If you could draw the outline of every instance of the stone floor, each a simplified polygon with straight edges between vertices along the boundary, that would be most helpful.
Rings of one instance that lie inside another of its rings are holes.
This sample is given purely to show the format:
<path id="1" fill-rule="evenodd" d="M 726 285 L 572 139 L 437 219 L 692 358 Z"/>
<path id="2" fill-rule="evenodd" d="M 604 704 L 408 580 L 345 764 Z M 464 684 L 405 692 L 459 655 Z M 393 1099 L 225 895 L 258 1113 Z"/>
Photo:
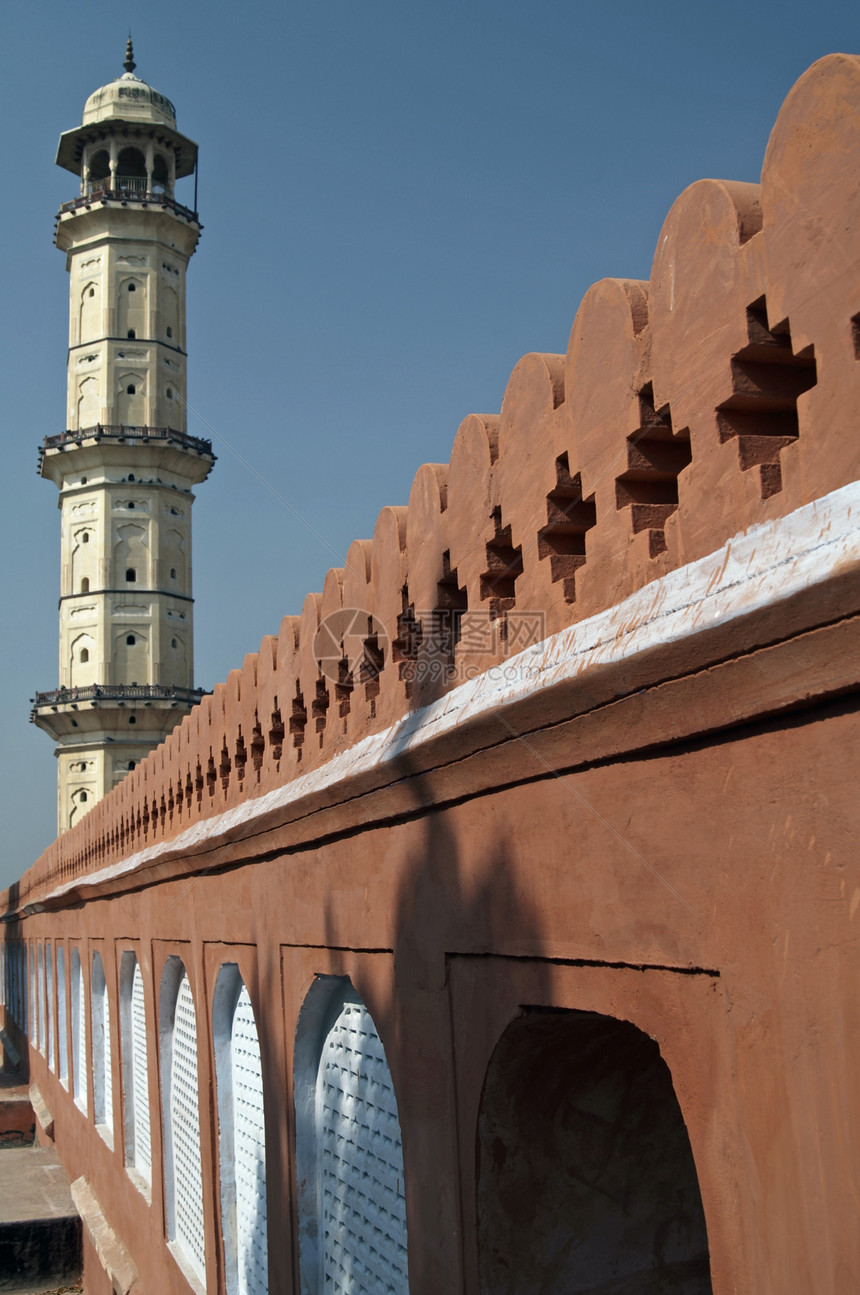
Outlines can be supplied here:
<path id="1" fill-rule="evenodd" d="M 19 1071 L 10 1067 L 0 1071 L 0 1291 L 5 1295 L 73 1295 L 81 1290 L 81 1221 L 72 1199 L 69 1181 L 53 1147 L 42 1147 L 34 1144 L 34 1117 L 27 1086 L 21 1082 Z"/>

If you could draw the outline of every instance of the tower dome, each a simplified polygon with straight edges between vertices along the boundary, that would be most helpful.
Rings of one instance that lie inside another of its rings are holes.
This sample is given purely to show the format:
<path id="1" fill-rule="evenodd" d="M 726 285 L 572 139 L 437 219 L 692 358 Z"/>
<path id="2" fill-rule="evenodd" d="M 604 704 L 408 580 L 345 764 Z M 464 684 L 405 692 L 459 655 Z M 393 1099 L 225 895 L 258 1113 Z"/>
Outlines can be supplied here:
<path id="1" fill-rule="evenodd" d="M 91 94 L 85 104 L 82 117 L 82 126 L 113 120 L 133 121 L 176 128 L 176 118 L 174 106 L 167 98 L 145 82 L 132 74 L 128 73 Z"/>
<path id="2" fill-rule="evenodd" d="M 82 117 L 82 126 L 114 120 L 131 121 L 176 128 L 176 113 L 172 102 L 134 74 L 135 65 L 132 42 L 130 38 L 127 43 L 124 74 L 91 94 L 85 104 Z"/>

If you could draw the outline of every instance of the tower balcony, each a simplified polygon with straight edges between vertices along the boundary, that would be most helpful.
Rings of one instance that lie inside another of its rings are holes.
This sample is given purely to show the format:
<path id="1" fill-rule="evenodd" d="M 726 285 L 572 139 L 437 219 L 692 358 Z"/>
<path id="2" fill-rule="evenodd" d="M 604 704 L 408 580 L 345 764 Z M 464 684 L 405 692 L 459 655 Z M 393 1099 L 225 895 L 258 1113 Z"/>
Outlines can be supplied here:
<path id="1" fill-rule="evenodd" d="M 164 190 L 148 188 L 148 178 L 115 176 L 97 180 L 90 180 L 87 185 L 88 192 L 62 204 L 57 219 L 80 210 L 89 210 L 95 206 L 117 202 L 123 205 L 133 204 L 143 207 L 153 206 L 172 212 L 185 221 L 196 224 L 202 229 L 197 212 L 178 202 Z"/>
<path id="2" fill-rule="evenodd" d="M 149 441 L 167 441 L 187 451 L 215 459 L 210 440 L 193 436 L 168 427 L 159 427 L 117 424 L 98 424 L 91 427 L 66 431 L 45 438 L 39 449 L 39 471 L 46 452 L 50 450 L 62 450 L 73 445 L 80 446 L 86 441 L 100 441 L 111 440 L 131 444 Z"/>
<path id="3" fill-rule="evenodd" d="M 198 703 L 207 693 L 205 689 L 190 689 L 169 685 L 100 684 L 74 688 L 63 687 L 47 692 L 37 692 L 33 701 L 31 720 L 37 712 L 45 708 L 55 709 L 61 706 L 74 706 L 80 703 L 98 704 L 103 701 L 109 703 L 139 702 L 145 705 L 164 701 L 192 706 Z"/>
<path id="4" fill-rule="evenodd" d="M 194 481 L 204 480 L 216 460 L 211 441 L 166 427 L 141 426 L 118 424 L 98 424 L 91 427 L 65 431 L 45 438 L 39 447 L 37 469 L 39 475 L 59 481 L 64 473 L 92 465 L 93 455 L 118 461 L 132 449 L 137 451 L 136 458 L 145 457 L 162 464 Z"/>
<path id="5" fill-rule="evenodd" d="M 113 735 L 101 740 L 118 741 L 119 714 L 124 713 L 134 717 L 123 723 L 122 738 L 125 742 L 139 740 L 153 744 L 153 738 L 159 742 L 179 721 L 182 715 L 199 703 L 208 690 L 160 684 L 97 684 L 83 687 L 62 687 L 46 692 L 37 692 L 31 700 L 30 722 L 47 732 L 56 740 L 63 738 L 86 742 L 98 731 Z M 163 712 L 178 712 L 178 716 L 170 721 Z M 128 723 L 136 725 L 134 729 L 128 728 Z"/>

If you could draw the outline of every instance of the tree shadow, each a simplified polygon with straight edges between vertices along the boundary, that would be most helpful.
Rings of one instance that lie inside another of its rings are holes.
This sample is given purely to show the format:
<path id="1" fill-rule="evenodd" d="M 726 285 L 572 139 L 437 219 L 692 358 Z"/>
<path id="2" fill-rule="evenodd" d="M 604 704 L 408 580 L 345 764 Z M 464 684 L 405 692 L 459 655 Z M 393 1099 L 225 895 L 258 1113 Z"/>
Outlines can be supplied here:
<path id="1" fill-rule="evenodd" d="M 432 775 L 424 776 L 407 756 L 398 760 L 398 772 L 412 795 L 413 817 L 394 917 L 395 1013 L 410 1241 L 410 1288 L 413 1294 L 477 1289 L 477 1133 L 481 1095 L 489 1059 L 503 1029 L 528 1005 L 521 1001 L 523 962 L 531 966 L 530 991 L 542 1003 L 549 993 L 540 917 L 530 895 L 528 870 L 516 856 L 499 823 L 493 796 L 479 795 L 459 803 L 435 804 L 430 788 Z"/>

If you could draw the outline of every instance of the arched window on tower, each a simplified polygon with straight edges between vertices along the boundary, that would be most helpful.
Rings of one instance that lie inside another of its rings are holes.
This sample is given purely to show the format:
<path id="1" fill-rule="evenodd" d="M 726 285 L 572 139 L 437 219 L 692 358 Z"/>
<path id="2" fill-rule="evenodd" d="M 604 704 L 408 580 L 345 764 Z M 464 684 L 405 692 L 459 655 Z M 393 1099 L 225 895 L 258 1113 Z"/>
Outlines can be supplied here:
<path id="1" fill-rule="evenodd" d="M 160 315 L 165 327 L 166 337 L 172 341 L 179 338 L 179 297 L 174 287 L 169 284 L 161 283 L 159 291 L 160 301 L 159 299 Z"/>
<path id="2" fill-rule="evenodd" d="M 117 308 L 117 332 L 120 337 L 126 336 L 147 337 L 146 307 L 147 303 L 146 279 L 141 276 L 134 278 L 126 278 L 118 285 Z"/>
<path id="3" fill-rule="evenodd" d="M 94 376 L 86 376 L 79 383 L 76 415 L 77 417 L 77 429 L 83 429 L 95 426 L 99 422 L 100 404 L 99 380 Z"/>
<path id="4" fill-rule="evenodd" d="M 145 517 L 140 524 L 136 518 L 119 525 L 115 530 L 112 557 L 113 585 L 123 582 L 134 583 L 139 579 L 145 583 L 147 578 L 149 563 L 148 529 Z M 128 509 L 131 501 L 119 500 L 114 507 Z"/>
<path id="5" fill-rule="evenodd" d="M 119 419 L 124 425 L 141 426 L 146 425 L 146 387 L 143 374 L 126 372 L 119 377 L 116 390 Z M 144 336 L 141 325 L 135 332 L 138 337 Z"/>
<path id="6" fill-rule="evenodd" d="M 77 591 L 82 594 L 90 591 L 91 582 L 97 567 L 97 560 L 98 556 L 95 550 L 95 546 L 90 544 L 90 533 L 87 529 L 75 530 L 71 538 L 69 586 L 71 592 Z"/>
<path id="7" fill-rule="evenodd" d="M 96 339 L 101 332 L 101 308 L 100 289 L 97 293 L 95 282 L 90 282 L 83 288 L 80 302 L 78 343 L 82 343 Z"/>
<path id="8" fill-rule="evenodd" d="M 65 681 L 73 688 L 93 686 L 97 681 L 96 674 L 96 661 L 95 640 L 87 633 L 83 632 L 75 638 L 71 645 L 68 679 Z"/>

